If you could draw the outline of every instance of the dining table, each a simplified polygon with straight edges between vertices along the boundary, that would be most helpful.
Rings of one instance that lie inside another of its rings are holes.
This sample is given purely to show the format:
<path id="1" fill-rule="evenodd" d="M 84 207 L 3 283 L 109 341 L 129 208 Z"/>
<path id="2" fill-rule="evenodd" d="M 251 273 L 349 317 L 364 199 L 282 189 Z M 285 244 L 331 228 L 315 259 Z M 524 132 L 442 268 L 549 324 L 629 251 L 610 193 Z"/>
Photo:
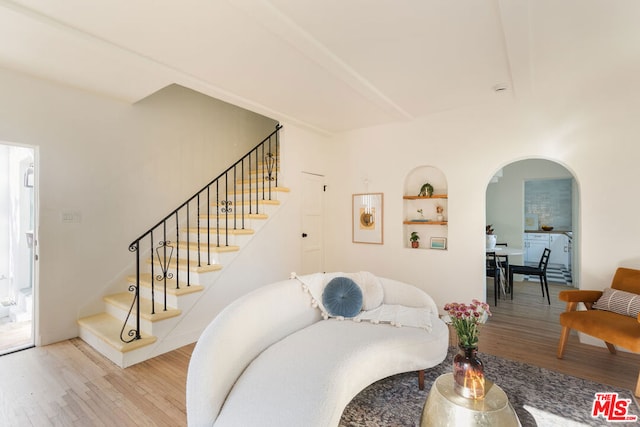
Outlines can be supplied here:
<path id="1" fill-rule="evenodd" d="M 505 246 L 497 246 L 493 248 L 486 248 L 486 253 L 494 253 L 498 256 L 512 256 L 523 255 L 524 253 L 523 248 L 517 248 Z"/>

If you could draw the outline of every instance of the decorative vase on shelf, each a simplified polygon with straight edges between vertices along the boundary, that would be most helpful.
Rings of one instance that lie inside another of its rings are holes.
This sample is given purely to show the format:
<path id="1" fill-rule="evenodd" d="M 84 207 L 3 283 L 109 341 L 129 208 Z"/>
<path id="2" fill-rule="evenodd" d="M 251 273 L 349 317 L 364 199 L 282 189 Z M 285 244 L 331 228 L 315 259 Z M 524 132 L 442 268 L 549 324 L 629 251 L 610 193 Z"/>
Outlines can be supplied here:
<path id="1" fill-rule="evenodd" d="M 483 399 L 485 395 L 485 388 L 484 367 L 482 362 L 477 355 L 477 347 L 474 346 L 468 347 L 461 345 L 459 347 L 459 353 L 454 356 L 453 363 L 454 391 L 458 394 L 466 398 L 477 400 Z"/>
<path id="2" fill-rule="evenodd" d="M 487 236 L 486 234 L 486 248 L 489 249 L 494 249 L 496 245 L 497 237 L 497 236 L 492 234 L 488 234 Z"/>

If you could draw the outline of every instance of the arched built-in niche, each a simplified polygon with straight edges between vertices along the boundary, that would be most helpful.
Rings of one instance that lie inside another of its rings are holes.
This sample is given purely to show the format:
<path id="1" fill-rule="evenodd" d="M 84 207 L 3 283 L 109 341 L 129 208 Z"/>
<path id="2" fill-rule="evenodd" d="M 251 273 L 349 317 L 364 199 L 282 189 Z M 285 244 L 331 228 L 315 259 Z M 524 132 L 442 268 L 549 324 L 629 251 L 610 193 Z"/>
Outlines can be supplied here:
<path id="1" fill-rule="evenodd" d="M 403 199 L 403 211 L 404 219 L 403 224 L 404 238 L 404 247 L 411 248 L 410 235 L 415 232 L 420 236 L 419 249 L 448 249 L 448 190 L 446 177 L 442 171 L 436 167 L 430 166 L 420 166 L 410 171 L 405 180 Z"/>
<path id="2" fill-rule="evenodd" d="M 579 287 L 579 270 L 576 266 L 578 245 L 579 196 L 578 185 L 573 173 L 560 163 L 545 159 L 526 159 L 511 163 L 503 167 L 487 185 L 486 196 L 486 224 L 492 224 L 498 242 L 507 243 L 509 247 L 522 249 L 522 255 L 510 257 L 509 262 L 515 264 L 524 264 L 528 261 L 533 262 L 539 259 L 542 248 L 549 247 L 552 251 L 549 265 L 556 264 L 556 269 L 565 264 L 569 273 L 565 282 L 569 286 Z M 555 228 L 550 231 L 541 230 L 542 225 L 549 225 Z M 562 278 L 556 275 L 557 283 L 563 283 Z"/>

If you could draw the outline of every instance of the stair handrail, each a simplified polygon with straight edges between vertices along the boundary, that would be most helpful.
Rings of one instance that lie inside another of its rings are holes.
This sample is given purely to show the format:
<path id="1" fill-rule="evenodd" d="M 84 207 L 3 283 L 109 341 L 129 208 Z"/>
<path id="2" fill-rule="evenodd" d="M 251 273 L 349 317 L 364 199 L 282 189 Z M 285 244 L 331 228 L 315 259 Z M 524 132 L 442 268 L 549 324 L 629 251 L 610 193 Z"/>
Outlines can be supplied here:
<path id="1" fill-rule="evenodd" d="M 255 203 L 255 214 L 259 213 L 260 200 L 272 200 L 272 189 L 278 188 L 279 158 L 279 132 L 283 125 L 277 124 L 275 130 L 242 157 L 140 236 L 129 245 L 129 251 L 136 253 L 136 269 L 135 284 L 131 282 L 127 290 L 135 294 L 120 333 L 120 339 L 127 344 L 141 338 L 140 319 L 141 315 L 140 304 L 141 256 L 140 243 L 149 236 L 150 243 L 149 247 L 151 270 L 151 314 L 155 314 L 155 282 L 163 282 L 163 311 L 167 311 L 167 281 L 173 279 L 173 274 L 169 271 L 175 254 L 175 277 L 176 289 L 180 288 L 179 276 L 180 264 L 180 212 L 186 210 L 186 252 L 186 286 L 191 286 L 190 268 L 191 230 L 189 226 L 191 217 L 190 204 L 195 201 L 197 208 L 196 248 L 198 256 L 198 267 L 201 267 L 201 236 L 200 219 L 201 196 L 206 195 L 207 211 L 206 231 L 207 239 L 207 265 L 211 265 L 211 231 L 215 230 L 217 238 L 215 246 L 220 248 L 220 217 L 224 215 L 225 225 L 225 246 L 229 246 L 229 215 L 233 212 L 233 230 L 238 228 L 238 212 L 233 211 L 237 203 L 237 169 L 240 168 L 240 193 L 241 213 L 240 230 L 245 228 L 245 204 L 249 206 L 248 216 L 253 213 Z M 215 227 L 211 227 L 211 188 L 215 186 L 216 222 Z M 167 223 L 175 219 L 175 241 L 167 240 Z M 135 327 L 127 331 L 128 340 L 124 336 L 135 306 Z M 162 237 L 154 249 L 154 231 L 162 226 Z M 229 173 L 233 173 L 233 201 L 229 197 Z M 220 183 L 224 179 L 224 198 L 220 201 Z M 160 264 L 161 274 L 155 275 L 156 260 Z M 252 170 L 251 158 L 255 155 L 255 170 Z M 262 152 L 262 166 L 260 166 L 258 154 Z M 248 183 L 245 183 L 245 173 L 249 174 Z M 256 173 L 254 189 L 254 180 L 250 174 Z M 248 161 L 248 168 L 245 172 L 245 161 Z M 153 256 L 156 249 L 157 258 Z"/>

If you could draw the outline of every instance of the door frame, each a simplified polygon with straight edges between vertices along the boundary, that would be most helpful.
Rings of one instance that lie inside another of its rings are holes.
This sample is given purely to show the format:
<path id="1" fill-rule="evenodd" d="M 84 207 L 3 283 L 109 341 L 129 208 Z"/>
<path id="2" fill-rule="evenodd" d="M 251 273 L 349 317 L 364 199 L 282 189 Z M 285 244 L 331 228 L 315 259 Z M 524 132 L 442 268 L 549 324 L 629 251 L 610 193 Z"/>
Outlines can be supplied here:
<path id="1" fill-rule="evenodd" d="M 17 346 L 1 354 L 7 354 L 36 346 L 41 344 L 39 336 L 39 264 L 38 260 L 39 256 L 39 187 L 39 147 L 27 144 L 18 143 L 7 141 L 0 141 L 0 145 L 12 148 L 21 148 L 31 150 L 32 160 L 32 173 L 26 173 L 31 165 L 23 169 L 15 176 L 8 178 L 12 180 L 17 180 L 19 186 L 33 189 L 31 196 L 31 208 L 34 210 L 31 212 L 32 228 L 32 236 L 31 249 L 29 254 L 30 260 L 30 278 L 32 291 L 31 306 L 31 338 L 30 343 Z M 10 215 L 13 217 L 13 211 Z"/>

